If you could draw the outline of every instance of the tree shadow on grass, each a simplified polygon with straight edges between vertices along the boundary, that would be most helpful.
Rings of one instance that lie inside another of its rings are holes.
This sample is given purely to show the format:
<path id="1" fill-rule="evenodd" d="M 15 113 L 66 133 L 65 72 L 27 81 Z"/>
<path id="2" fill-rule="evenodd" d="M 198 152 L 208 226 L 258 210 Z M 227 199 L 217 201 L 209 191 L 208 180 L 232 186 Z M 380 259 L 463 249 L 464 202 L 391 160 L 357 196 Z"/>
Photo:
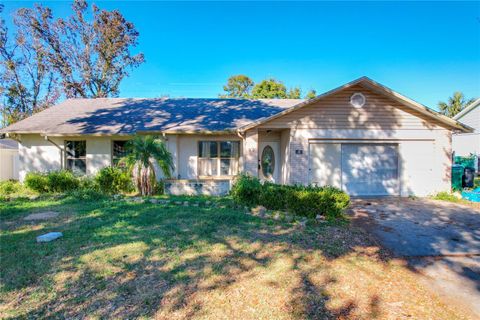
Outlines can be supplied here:
<path id="1" fill-rule="evenodd" d="M 352 300 L 337 308 L 328 305 L 331 293 L 324 289 L 337 281 L 333 276 L 320 283 L 310 280 L 315 269 L 304 263 L 302 256 L 317 255 L 328 262 L 354 253 L 357 247 L 365 245 L 362 241 L 345 243 L 343 234 L 351 231 L 341 226 L 316 226 L 301 230 L 289 224 L 252 217 L 232 209 L 196 208 L 110 202 L 97 202 L 84 207 L 62 200 L 50 206 L 51 210 L 76 212 L 54 222 L 47 223 L 39 230 L 29 230 L 27 222 L 20 222 L 14 229 L 26 232 L 3 232 L 2 239 L 3 244 L 12 245 L 10 249 L 2 248 L 2 255 L 8 259 L 1 262 L 6 273 L 2 278 L 5 294 L 15 294 L 21 290 L 33 293 L 49 291 L 53 297 L 40 299 L 29 306 L 22 305 L 22 301 L 13 302 L 12 308 L 19 308 L 18 317 L 79 318 L 89 316 L 104 318 L 136 318 L 142 316 L 164 318 L 189 318 L 209 312 L 213 305 L 205 305 L 204 297 L 218 291 L 227 291 L 239 283 L 258 282 L 259 274 L 271 272 L 281 259 L 292 260 L 292 264 L 286 263 L 282 272 L 298 274 L 298 286 L 292 288 L 288 296 L 291 315 L 302 318 L 321 319 L 349 318 L 357 307 L 356 301 Z M 55 229 L 64 232 L 65 236 L 57 242 L 45 244 L 32 243 L 37 234 Z M 372 310 L 378 307 L 378 298 L 372 297 Z M 21 265 L 33 257 L 41 262 Z M 282 278 L 282 273 L 274 275 L 275 279 Z M 212 303 L 220 303 L 219 298 Z M 260 289 L 264 284 L 258 283 Z"/>

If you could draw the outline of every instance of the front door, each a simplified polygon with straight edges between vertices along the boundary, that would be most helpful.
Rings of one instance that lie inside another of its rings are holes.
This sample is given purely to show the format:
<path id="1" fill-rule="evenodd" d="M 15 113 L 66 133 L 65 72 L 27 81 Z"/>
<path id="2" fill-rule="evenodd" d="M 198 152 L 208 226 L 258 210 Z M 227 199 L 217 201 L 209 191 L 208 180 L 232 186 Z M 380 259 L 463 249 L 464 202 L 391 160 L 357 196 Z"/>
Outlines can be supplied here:
<path id="1" fill-rule="evenodd" d="M 259 176 L 261 180 L 279 183 L 280 171 L 280 151 L 279 142 L 259 142 Z"/>

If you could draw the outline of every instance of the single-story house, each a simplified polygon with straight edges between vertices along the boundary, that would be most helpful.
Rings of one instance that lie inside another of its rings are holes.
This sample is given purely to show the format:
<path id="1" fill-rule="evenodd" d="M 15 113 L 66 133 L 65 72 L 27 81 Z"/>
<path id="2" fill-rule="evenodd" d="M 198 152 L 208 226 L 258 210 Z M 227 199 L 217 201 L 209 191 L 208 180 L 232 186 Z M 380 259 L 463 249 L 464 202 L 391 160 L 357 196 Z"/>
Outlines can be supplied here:
<path id="1" fill-rule="evenodd" d="M 366 77 L 362 77 L 309 100 L 275 99 L 268 100 L 163 98 L 147 99 L 106 98 L 94 99 L 70 99 L 1 130 L 6 135 L 19 141 L 20 165 L 20 181 L 30 171 L 45 171 L 66 168 L 93 175 L 102 167 L 114 164 L 124 153 L 124 142 L 134 135 L 157 134 L 165 140 L 175 162 L 174 179 L 167 183 L 168 192 L 206 193 L 217 194 L 227 191 L 234 176 L 242 172 L 281 184 L 312 184 L 336 186 L 355 196 L 395 196 L 424 195 L 450 190 L 451 160 L 451 137 L 453 130 L 468 133 L 473 129 L 450 118 L 444 116 Z"/>
<path id="2" fill-rule="evenodd" d="M 469 133 L 461 132 L 457 132 L 452 135 L 452 144 L 455 155 L 462 156 L 469 156 L 473 154 L 477 156 L 477 165 L 476 170 L 479 171 L 480 163 L 480 98 L 479 98 L 459 113 L 453 118 L 474 129 L 474 131 Z"/>

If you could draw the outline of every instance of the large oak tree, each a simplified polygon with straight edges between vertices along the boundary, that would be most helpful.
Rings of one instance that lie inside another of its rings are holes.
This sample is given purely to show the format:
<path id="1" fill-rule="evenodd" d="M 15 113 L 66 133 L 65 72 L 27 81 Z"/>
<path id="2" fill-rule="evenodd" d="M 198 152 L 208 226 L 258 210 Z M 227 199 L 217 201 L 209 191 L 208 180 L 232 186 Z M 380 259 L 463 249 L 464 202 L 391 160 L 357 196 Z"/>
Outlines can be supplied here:
<path id="1" fill-rule="evenodd" d="M 0 31 L 0 52 L 2 56 L 1 74 L 3 86 L 1 90 L 3 109 L 9 124 L 13 122 L 51 105 L 57 100 L 60 94 L 68 98 L 82 97 L 92 98 L 118 96 L 120 83 L 132 69 L 139 66 L 145 60 L 142 53 L 135 54 L 131 52 L 137 44 L 139 34 L 134 25 L 130 22 L 117 10 L 110 11 L 101 9 L 94 5 L 90 6 L 83 0 L 75 0 L 72 5 L 72 14 L 65 18 L 55 18 L 50 8 L 38 4 L 33 8 L 22 8 L 15 13 L 14 20 L 16 31 L 12 41 L 8 41 L 9 32 L 3 20 Z M 13 119 L 7 114 L 20 114 Z"/>

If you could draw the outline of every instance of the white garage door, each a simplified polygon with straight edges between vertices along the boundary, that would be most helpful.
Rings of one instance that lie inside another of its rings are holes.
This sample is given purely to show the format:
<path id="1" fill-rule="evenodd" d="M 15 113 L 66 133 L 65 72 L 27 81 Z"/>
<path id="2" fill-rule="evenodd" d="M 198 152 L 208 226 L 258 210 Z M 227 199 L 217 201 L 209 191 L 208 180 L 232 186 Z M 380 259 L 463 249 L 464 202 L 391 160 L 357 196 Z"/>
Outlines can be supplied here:
<path id="1" fill-rule="evenodd" d="M 371 196 L 384 195 L 399 195 L 398 170 L 398 149 L 397 145 L 389 144 L 342 144 L 342 185 L 344 190 L 351 195 Z"/>
<path id="2" fill-rule="evenodd" d="M 310 183 L 320 186 L 330 185 L 341 189 L 341 145 L 335 143 L 323 144 L 317 143 L 315 144 L 310 144 L 309 152 L 310 156 L 310 162 L 309 166 L 310 170 Z"/>
<path id="3" fill-rule="evenodd" d="M 399 195 L 398 145 L 394 144 L 388 144 L 328 143 L 316 143 L 310 145 L 310 159 L 309 163 L 310 183 L 321 185 L 332 185 L 341 188 L 353 196 L 368 196 Z"/>

